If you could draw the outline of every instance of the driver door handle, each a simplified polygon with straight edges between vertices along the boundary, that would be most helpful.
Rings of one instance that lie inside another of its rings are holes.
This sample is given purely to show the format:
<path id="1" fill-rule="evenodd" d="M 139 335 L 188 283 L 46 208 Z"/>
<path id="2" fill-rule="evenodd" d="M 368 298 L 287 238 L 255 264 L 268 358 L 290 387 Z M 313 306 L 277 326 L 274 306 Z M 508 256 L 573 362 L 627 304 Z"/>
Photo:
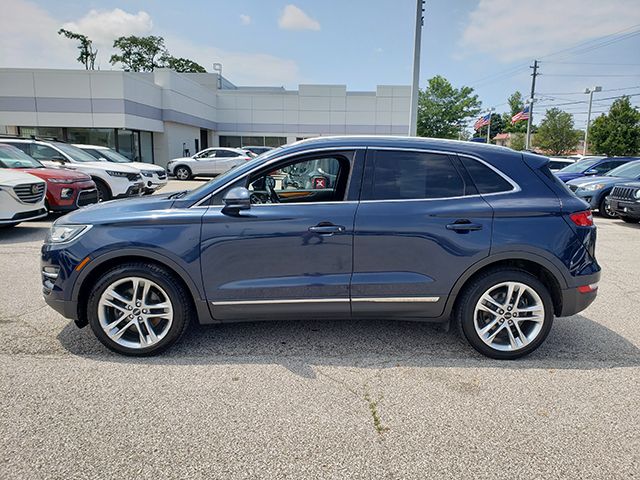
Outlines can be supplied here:
<path id="1" fill-rule="evenodd" d="M 345 227 L 340 225 L 335 225 L 331 223 L 327 222 L 322 222 L 317 225 L 309 227 L 308 231 L 322 235 L 332 235 L 336 233 L 341 233 L 345 231 Z"/>
<path id="2" fill-rule="evenodd" d="M 483 225 L 477 224 L 465 219 L 461 219 L 463 220 L 458 220 L 451 224 L 446 225 L 446 229 L 461 233 L 465 233 L 470 231 L 474 231 L 481 230 Z"/>

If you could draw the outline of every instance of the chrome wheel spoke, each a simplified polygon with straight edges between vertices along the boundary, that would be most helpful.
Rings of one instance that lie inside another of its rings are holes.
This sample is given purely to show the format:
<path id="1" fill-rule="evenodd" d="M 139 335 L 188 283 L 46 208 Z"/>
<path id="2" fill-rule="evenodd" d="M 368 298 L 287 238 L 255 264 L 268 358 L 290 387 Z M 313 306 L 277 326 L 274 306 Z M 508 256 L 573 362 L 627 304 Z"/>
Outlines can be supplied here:
<path id="1" fill-rule="evenodd" d="M 520 282 L 508 281 L 491 286 L 481 295 L 476 304 L 473 319 L 475 330 L 479 338 L 487 345 L 493 349 L 501 351 L 517 351 L 528 345 L 536 339 L 542 330 L 545 319 L 545 309 L 540 295 L 530 286 Z M 499 302 L 496 298 L 502 299 L 504 294 L 504 303 Z M 519 305 L 524 305 L 520 309 Z"/>
<path id="2" fill-rule="evenodd" d="M 99 299 L 98 310 L 98 319 L 103 330 L 110 339 L 119 345 L 129 348 L 137 349 L 150 347 L 163 340 L 170 330 L 173 324 L 173 307 L 169 297 L 162 287 L 153 281 L 142 277 L 130 277 L 114 281 L 104 292 Z"/>

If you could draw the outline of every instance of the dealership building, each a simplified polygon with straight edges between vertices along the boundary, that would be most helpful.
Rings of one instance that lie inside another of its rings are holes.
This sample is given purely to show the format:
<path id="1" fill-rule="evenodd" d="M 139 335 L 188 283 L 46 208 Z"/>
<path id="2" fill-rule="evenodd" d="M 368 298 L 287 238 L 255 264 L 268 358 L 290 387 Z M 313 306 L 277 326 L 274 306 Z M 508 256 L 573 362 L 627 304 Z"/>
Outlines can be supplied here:
<path id="1" fill-rule="evenodd" d="M 406 135 L 408 131 L 410 98 L 410 86 L 377 86 L 375 91 L 347 91 L 346 85 L 299 85 L 298 90 L 287 90 L 282 87 L 237 86 L 215 73 L 178 73 L 164 68 L 148 73 L 101 71 L 2 68 L 0 72 L 0 133 L 52 137 L 75 143 L 88 143 L 108 146 L 133 159 L 163 165 L 170 159 L 193 153 L 211 146 L 235 147 L 253 145 L 277 146 L 314 136 L 356 134 L 389 135 Z"/>

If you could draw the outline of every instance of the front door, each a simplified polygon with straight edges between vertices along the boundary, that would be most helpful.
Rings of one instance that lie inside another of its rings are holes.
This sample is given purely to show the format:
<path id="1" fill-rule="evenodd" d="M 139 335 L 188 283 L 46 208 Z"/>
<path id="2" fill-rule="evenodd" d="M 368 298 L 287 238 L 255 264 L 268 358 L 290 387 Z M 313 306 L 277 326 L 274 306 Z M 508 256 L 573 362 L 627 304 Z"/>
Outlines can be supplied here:
<path id="1" fill-rule="evenodd" d="M 203 219 L 201 249 L 202 275 L 208 301 L 214 317 L 219 320 L 242 319 L 253 320 L 275 318 L 324 318 L 328 316 L 346 316 L 350 314 L 349 285 L 352 272 L 353 226 L 357 203 L 347 192 L 356 191 L 359 187 L 350 190 L 348 182 L 359 182 L 360 178 L 349 177 L 354 164 L 363 161 L 354 152 L 340 152 L 308 155 L 273 164 L 249 175 L 241 184 L 251 191 L 252 209 L 230 216 L 222 212 L 222 205 L 210 205 Z M 336 179 L 332 184 L 316 183 L 319 188 L 307 188 L 309 184 L 290 181 L 290 173 L 305 171 L 316 174 L 315 167 L 319 159 L 334 168 Z"/>
<path id="2" fill-rule="evenodd" d="M 422 317 L 435 317 L 442 314 L 447 297 L 453 285 L 466 269 L 489 253 L 492 223 L 492 209 L 477 192 L 461 162 L 454 156 L 413 151 L 375 150 L 369 149 L 367 157 L 362 199 L 355 219 L 354 253 L 354 271 L 351 288 L 353 316 Z"/>

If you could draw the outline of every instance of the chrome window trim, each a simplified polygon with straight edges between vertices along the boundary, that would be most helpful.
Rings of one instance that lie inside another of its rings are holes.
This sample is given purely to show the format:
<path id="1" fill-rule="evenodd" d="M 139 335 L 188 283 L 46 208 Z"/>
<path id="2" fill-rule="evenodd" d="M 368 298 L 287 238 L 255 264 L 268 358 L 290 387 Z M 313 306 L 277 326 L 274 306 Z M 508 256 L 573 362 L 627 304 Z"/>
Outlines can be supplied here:
<path id="1" fill-rule="evenodd" d="M 275 163 L 292 157 L 298 155 L 302 155 L 330 151 L 341 151 L 366 150 L 367 146 L 343 146 L 325 147 L 289 153 L 270 160 L 262 164 L 240 176 L 233 179 L 204 197 L 189 208 L 202 206 L 201 204 L 229 186 L 229 185 L 249 176 L 256 171 Z M 312 202 L 318 204 L 327 202 Z M 301 203 L 312 203 L 310 202 L 298 202 Z M 269 204 L 273 206 L 278 204 Z M 352 168 L 349 175 L 351 176 Z M 293 203 L 286 203 L 289 205 Z"/>
<path id="2" fill-rule="evenodd" d="M 192 205 L 188 208 L 207 208 L 210 206 L 201 204 L 232 184 L 271 164 L 284 160 L 296 155 L 312 154 L 319 152 L 349 150 L 366 150 L 405 151 L 446 155 L 453 155 L 459 157 L 466 157 L 479 162 L 487 167 L 496 173 L 511 185 L 512 189 L 507 191 L 484 194 L 478 194 L 449 197 L 421 198 L 413 199 L 393 199 L 371 200 L 347 201 L 315 202 L 290 202 L 279 204 L 262 204 L 265 205 L 299 205 L 322 204 L 349 203 L 411 202 L 422 201 L 454 200 L 456 199 L 485 197 L 517 193 L 522 190 L 518 183 L 501 171 L 484 160 L 472 154 L 458 152 L 446 150 L 437 150 L 413 147 L 360 146 L 333 146 L 290 153 L 271 160 L 242 175 L 228 182 Z M 349 174 L 349 181 L 351 180 L 351 176 L 353 169 Z M 253 208 L 261 204 L 255 204 L 251 207 Z"/>

